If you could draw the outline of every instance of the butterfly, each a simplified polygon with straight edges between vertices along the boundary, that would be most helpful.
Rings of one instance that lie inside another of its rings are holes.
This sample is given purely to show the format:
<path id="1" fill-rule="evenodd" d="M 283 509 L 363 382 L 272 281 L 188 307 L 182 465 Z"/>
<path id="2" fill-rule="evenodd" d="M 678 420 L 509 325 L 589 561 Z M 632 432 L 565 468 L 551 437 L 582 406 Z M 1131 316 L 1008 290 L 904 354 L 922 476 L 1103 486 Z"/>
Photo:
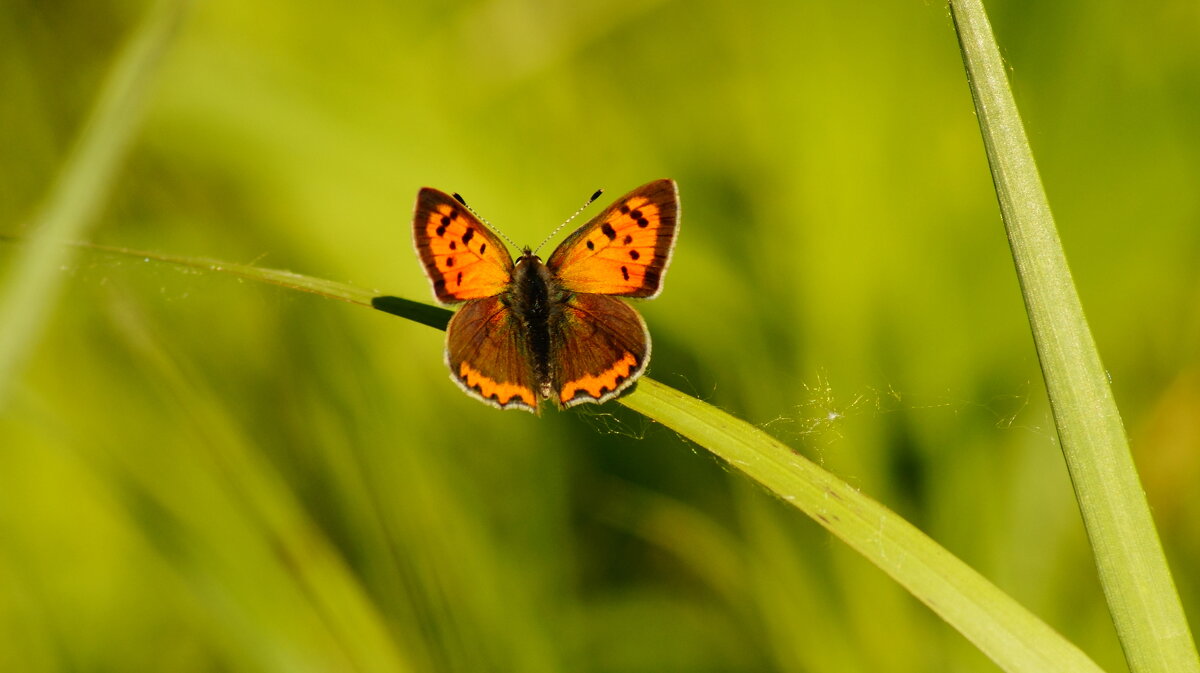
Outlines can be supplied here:
<path id="1" fill-rule="evenodd" d="M 652 298 L 659 294 L 676 239 L 680 207 L 675 181 L 664 178 L 644 185 L 623 196 L 566 238 L 544 262 L 527 246 L 514 261 L 501 239 L 458 199 L 428 186 L 418 192 L 413 223 L 414 245 L 439 303 L 462 304 L 447 326 L 445 360 L 453 379 L 468 395 L 501 409 L 519 408 L 538 414 L 542 399 L 550 399 L 560 408 L 608 401 L 628 389 L 646 369 L 652 348 L 649 334 L 640 313 L 617 297 Z"/>

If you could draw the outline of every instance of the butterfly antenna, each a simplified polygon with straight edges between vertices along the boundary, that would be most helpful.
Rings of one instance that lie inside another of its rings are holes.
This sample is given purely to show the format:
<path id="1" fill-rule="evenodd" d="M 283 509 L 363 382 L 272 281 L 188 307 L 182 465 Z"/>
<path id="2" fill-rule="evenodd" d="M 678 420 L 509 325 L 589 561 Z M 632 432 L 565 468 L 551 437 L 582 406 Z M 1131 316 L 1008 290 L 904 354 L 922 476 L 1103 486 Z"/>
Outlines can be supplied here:
<path id="1" fill-rule="evenodd" d="M 452 193 L 453 198 L 469 210 L 474 216 L 485 224 L 492 231 L 498 234 L 515 250 L 522 249 L 514 242 L 502 231 L 497 228 L 485 219 L 469 205 L 468 205 L 463 197 L 458 193 Z"/>
<path id="2" fill-rule="evenodd" d="M 603 189 L 597 189 L 591 196 L 580 208 L 565 221 L 553 230 L 534 250 L 535 253 L 549 241 L 564 227 L 574 219 L 584 210 L 600 197 L 603 193 Z"/>

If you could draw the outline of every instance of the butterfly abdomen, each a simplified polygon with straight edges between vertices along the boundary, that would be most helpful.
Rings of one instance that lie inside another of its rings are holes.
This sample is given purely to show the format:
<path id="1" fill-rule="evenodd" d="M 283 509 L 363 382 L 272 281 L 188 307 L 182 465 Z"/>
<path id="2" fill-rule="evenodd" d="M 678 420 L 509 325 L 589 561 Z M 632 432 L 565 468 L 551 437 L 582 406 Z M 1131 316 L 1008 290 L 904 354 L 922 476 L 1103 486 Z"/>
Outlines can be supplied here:
<path id="1" fill-rule="evenodd" d="M 549 271 L 539 258 L 527 251 L 517 260 L 512 279 L 512 311 L 520 322 L 525 341 L 533 366 L 536 385 L 543 396 L 548 397 L 553 393 L 550 387 L 551 378 L 549 367 L 552 346 L 550 333 L 551 313 L 555 308 L 552 296 L 554 281 Z"/>

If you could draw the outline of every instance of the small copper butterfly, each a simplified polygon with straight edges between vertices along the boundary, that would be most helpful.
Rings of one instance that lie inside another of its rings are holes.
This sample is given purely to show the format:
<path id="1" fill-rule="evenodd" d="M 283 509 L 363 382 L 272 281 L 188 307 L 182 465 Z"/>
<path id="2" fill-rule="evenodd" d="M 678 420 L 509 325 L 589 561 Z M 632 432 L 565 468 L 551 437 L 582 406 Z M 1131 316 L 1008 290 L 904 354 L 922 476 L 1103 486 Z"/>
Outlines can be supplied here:
<path id="1" fill-rule="evenodd" d="M 414 244 L 439 303 L 463 303 L 448 324 L 445 357 L 452 378 L 467 394 L 500 409 L 519 408 L 538 414 L 541 399 L 552 399 L 559 408 L 608 401 L 629 388 L 646 369 L 652 349 L 649 334 L 639 313 L 617 297 L 652 298 L 659 294 L 676 238 L 680 206 L 675 181 L 664 179 L 645 184 L 620 198 L 565 239 L 544 262 L 527 246 L 515 262 L 499 237 L 457 199 L 433 188 L 422 188 L 417 195 L 413 228 Z"/>

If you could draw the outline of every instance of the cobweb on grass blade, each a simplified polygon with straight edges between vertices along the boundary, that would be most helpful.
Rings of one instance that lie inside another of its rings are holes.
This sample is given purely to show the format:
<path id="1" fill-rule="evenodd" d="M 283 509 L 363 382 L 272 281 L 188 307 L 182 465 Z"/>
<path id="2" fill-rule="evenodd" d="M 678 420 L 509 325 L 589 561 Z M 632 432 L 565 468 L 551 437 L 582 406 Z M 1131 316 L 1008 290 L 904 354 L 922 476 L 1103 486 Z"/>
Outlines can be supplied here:
<path id="1" fill-rule="evenodd" d="M 244 267 L 241 263 L 226 263 L 196 258 L 187 263 L 155 256 L 153 252 L 140 256 L 133 251 L 117 252 L 83 244 L 83 254 L 78 255 L 71 266 L 63 269 L 80 287 L 119 285 L 155 294 L 155 300 L 163 304 L 179 302 L 196 302 L 196 311 L 207 310 L 207 306 L 222 301 L 222 293 L 235 288 L 236 297 L 245 296 L 248 291 L 255 292 L 275 304 L 285 304 L 308 300 L 302 292 L 282 292 L 277 289 L 278 284 L 245 277 L 226 267 Z M 255 261 L 264 259 L 264 253 L 257 256 Z"/>
<path id="2" fill-rule="evenodd" d="M 637 440 L 644 440 L 652 423 L 648 418 L 614 403 L 604 405 L 582 404 L 571 410 L 597 433 L 622 436 Z"/>
<path id="3" fill-rule="evenodd" d="M 645 440 L 651 427 L 658 424 L 650 419 L 613 402 L 602 405 L 584 404 L 571 408 L 599 433 L 617 435 L 639 440 Z M 668 375 L 668 380 L 662 381 L 688 395 L 714 405 L 715 387 L 703 396 L 689 378 L 685 374 L 674 373 Z M 674 433 L 683 441 L 688 442 L 682 435 Z M 636 386 L 629 393 L 636 391 Z"/>
<path id="4" fill-rule="evenodd" d="M 1054 442 L 1048 419 L 1032 424 L 1025 420 L 1030 404 L 1030 382 L 1026 381 L 1017 392 L 992 396 L 984 400 L 955 396 L 950 393 L 932 398 L 903 393 L 891 385 L 867 388 L 847 394 L 838 394 L 824 373 L 819 373 L 814 383 L 802 383 L 806 399 L 793 407 L 794 414 L 783 414 L 760 425 L 764 429 L 782 439 L 818 440 L 824 443 L 831 443 L 844 439 L 843 430 L 856 419 L 900 412 L 919 414 L 943 410 L 956 416 L 980 412 L 990 417 L 994 428 L 1001 430 L 1025 430 Z"/>

